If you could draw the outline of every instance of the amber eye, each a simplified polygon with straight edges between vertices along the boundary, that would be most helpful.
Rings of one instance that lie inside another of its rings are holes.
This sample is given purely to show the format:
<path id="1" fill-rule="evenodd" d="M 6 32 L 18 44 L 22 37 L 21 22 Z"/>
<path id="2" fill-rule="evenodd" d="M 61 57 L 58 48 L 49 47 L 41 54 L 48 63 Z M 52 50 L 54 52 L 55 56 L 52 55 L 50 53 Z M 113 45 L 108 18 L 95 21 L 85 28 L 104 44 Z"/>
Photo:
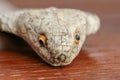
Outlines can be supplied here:
<path id="1" fill-rule="evenodd" d="M 81 35 L 77 34 L 75 36 L 75 44 L 79 44 L 80 36 Z"/>
<path id="2" fill-rule="evenodd" d="M 47 39 L 45 35 L 41 34 L 39 36 L 39 42 L 41 46 L 44 46 L 46 43 Z"/>

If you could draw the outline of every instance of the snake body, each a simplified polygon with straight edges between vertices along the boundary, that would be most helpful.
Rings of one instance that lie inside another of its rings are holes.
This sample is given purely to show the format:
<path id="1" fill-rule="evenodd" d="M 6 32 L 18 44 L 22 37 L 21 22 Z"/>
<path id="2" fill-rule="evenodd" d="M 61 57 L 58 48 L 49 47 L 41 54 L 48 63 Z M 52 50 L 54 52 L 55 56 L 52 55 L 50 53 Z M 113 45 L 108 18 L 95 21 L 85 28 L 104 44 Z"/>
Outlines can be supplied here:
<path id="1" fill-rule="evenodd" d="M 73 9 L 60 9 L 53 7 L 49 7 L 51 8 L 39 9 L 28 9 L 11 12 L 9 14 L 1 12 L 0 15 L 0 30 L 7 32 L 12 33 L 24 39 L 35 51 L 39 56 L 49 64 L 53 66 L 62 66 L 70 64 L 79 53 L 87 35 L 95 33 L 99 28 L 100 26 L 100 22 L 98 17 L 94 14 L 93 14 L 79 10 Z"/>

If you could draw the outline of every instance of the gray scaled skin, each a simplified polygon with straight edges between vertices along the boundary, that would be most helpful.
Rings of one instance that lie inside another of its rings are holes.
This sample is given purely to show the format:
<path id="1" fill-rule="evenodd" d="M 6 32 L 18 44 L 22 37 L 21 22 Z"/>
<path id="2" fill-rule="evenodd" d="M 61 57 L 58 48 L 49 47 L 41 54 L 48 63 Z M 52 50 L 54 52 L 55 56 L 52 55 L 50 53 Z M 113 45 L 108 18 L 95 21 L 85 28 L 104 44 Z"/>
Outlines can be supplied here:
<path id="1" fill-rule="evenodd" d="M 7 32 L 12 33 L 24 39 L 35 51 L 41 58 L 49 64 L 53 66 L 62 66 L 70 64 L 75 58 L 79 53 L 87 35 L 95 33 L 99 28 L 100 27 L 100 23 L 99 19 L 96 15 L 79 10 L 71 9 L 60 9 L 52 7 L 44 9 L 35 9 L 27 10 L 29 9 L 17 11 L 6 13 L 0 13 L 0 29 L 3 31 Z M 40 34 L 44 34 L 46 38 L 46 42 L 45 42 L 42 44 L 40 43 L 39 38 Z"/>

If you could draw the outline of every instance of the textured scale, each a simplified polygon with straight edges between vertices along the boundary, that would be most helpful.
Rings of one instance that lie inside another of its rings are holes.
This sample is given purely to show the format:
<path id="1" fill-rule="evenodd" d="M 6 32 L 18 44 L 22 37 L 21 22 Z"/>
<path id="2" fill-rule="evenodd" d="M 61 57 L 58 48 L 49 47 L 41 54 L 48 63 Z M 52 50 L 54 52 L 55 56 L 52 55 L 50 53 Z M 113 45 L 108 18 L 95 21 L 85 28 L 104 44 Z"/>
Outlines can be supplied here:
<path id="1" fill-rule="evenodd" d="M 70 64 L 79 53 L 87 35 L 95 33 L 99 28 L 100 24 L 99 18 L 96 15 L 79 10 L 71 9 L 60 9 L 52 7 L 44 9 L 42 9 L 21 10 L 10 12 L 9 14 L 1 12 L 0 15 L 0 29 L 3 31 L 7 32 L 12 33 L 22 38 L 27 42 L 29 43 L 29 44 L 41 58 L 51 65 L 54 66 L 62 66 Z"/>

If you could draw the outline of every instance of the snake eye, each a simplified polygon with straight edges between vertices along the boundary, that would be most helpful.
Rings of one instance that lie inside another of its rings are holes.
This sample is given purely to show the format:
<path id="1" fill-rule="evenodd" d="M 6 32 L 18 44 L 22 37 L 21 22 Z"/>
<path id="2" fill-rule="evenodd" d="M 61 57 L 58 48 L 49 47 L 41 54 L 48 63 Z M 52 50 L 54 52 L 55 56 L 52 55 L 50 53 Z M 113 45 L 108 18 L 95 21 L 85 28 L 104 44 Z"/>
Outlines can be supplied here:
<path id="1" fill-rule="evenodd" d="M 76 40 L 80 40 L 80 35 L 78 34 L 75 35 Z"/>
<path id="2" fill-rule="evenodd" d="M 75 44 L 79 44 L 80 36 L 81 35 L 77 34 L 75 36 Z"/>
<path id="3" fill-rule="evenodd" d="M 40 45 L 44 46 L 46 43 L 47 39 L 45 35 L 44 34 L 40 34 L 39 37 L 39 41 Z"/>

